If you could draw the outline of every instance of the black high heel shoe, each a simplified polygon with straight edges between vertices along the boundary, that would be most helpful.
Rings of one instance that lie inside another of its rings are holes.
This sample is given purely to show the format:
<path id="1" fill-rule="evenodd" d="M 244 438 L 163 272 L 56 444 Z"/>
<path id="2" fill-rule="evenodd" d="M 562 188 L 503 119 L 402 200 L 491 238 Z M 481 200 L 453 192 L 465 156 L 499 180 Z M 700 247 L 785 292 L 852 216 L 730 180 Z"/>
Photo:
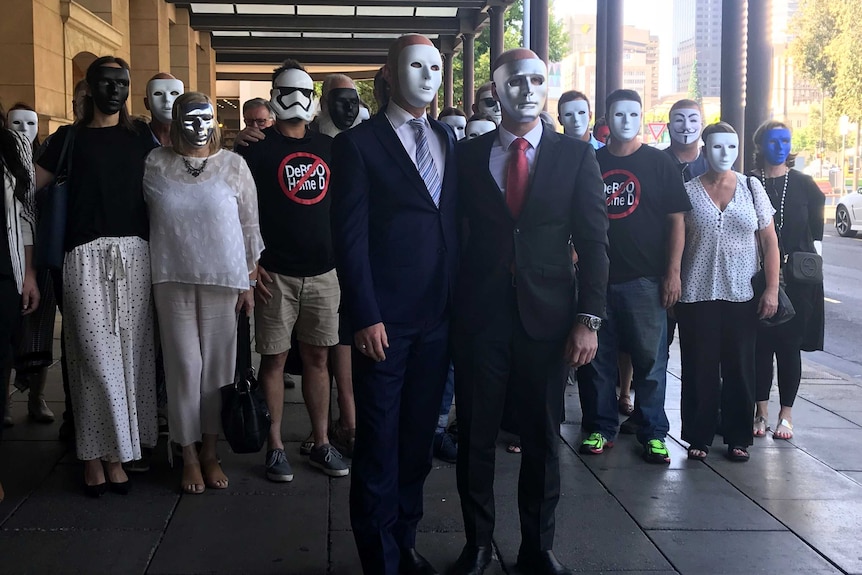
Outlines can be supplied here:
<path id="1" fill-rule="evenodd" d="M 121 495 L 128 495 L 130 491 L 131 487 L 131 483 L 128 478 L 125 482 L 113 482 L 109 480 L 107 483 L 111 492 Z"/>
<path id="2" fill-rule="evenodd" d="M 104 482 L 99 484 L 93 485 L 84 484 L 84 491 L 87 496 L 93 498 L 99 498 L 107 492 L 108 486 L 108 482 Z"/>

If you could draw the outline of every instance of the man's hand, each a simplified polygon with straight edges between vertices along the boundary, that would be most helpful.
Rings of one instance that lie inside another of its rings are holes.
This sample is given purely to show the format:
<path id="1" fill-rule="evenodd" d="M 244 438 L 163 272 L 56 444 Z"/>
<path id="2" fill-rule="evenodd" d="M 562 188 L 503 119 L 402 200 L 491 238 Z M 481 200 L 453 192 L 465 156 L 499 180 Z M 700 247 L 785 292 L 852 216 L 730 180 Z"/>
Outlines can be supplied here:
<path id="1" fill-rule="evenodd" d="M 236 313 L 239 313 L 244 310 L 249 317 L 252 313 L 254 308 L 254 290 L 251 288 L 240 293 L 236 305 Z"/>
<path id="2" fill-rule="evenodd" d="M 566 346 L 565 357 L 569 365 L 577 368 L 590 363 L 594 358 L 598 349 L 597 333 L 591 330 L 586 326 L 578 323 L 570 332 L 568 337 Z"/>
<path id="3" fill-rule="evenodd" d="M 263 304 L 268 304 L 272 297 L 271 291 L 267 288 L 267 284 L 271 284 L 274 280 L 271 276 L 262 266 L 258 266 L 258 280 L 255 289 L 255 295 Z"/>
<path id="4" fill-rule="evenodd" d="M 681 296 L 681 282 L 679 273 L 675 273 L 673 274 L 667 274 L 664 279 L 662 287 L 662 304 L 665 309 L 669 309 L 675 305 Z"/>
<path id="5" fill-rule="evenodd" d="M 360 330 L 355 333 L 355 345 L 360 352 L 374 360 L 380 362 L 386 360 L 385 351 L 389 346 L 387 334 L 383 323 L 377 323 Z"/>
<path id="6" fill-rule="evenodd" d="M 27 315 L 35 312 L 39 305 L 40 301 L 40 293 L 37 284 L 35 271 L 28 268 L 25 272 L 22 288 L 22 315 Z"/>
<path id="7" fill-rule="evenodd" d="M 247 127 L 240 131 L 234 138 L 235 146 L 248 146 L 250 142 L 257 142 L 265 139 L 265 134 L 255 126 Z"/>

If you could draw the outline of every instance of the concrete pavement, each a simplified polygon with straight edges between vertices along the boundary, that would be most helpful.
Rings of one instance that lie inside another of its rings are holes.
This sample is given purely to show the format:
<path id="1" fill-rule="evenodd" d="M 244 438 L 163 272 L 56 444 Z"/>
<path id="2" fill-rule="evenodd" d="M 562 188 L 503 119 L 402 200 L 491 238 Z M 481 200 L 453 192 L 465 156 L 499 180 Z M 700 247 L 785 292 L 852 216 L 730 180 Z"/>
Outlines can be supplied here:
<path id="1" fill-rule="evenodd" d="M 799 401 L 794 409 L 795 440 L 788 442 L 757 438 L 749 464 L 735 464 L 723 459 L 720 438 L 705 463 L 687 461 L 679 436 L 679 361 L 674 352 L 669 373 L 667 406 L 672 428 L 671 467 L 646 465 L 632 436 L 622 436 L 613 449 L 598 457 L 577 455 L 580 413 L 576 387 L 567 388 L 567 421 L 562 427 L 562 495 L 557 515 L 556 555 L 579 573 L 672 574 L 862 574 L 859 528 L 862 524 L 862 381 L 806 361 Z M 0 445 L 0 475 L 8 496 L 0 505 L 0 573 L 169 574 L 237 574 L 348 575 L 360 573 L 347 510 L 349 479 L 328 479 L 310 467 L 297 452 L 309 429 L 299 389 L 288 391 L 283 429 L 296 477 L 291 484 L 272 484 L 263 477 L 263 455 L 233 455 L 225 443 L 220 451 L 231 485 L 227 491 L 208 490 L 204 495 L 179 495 L 180 468 L 169 469 L 162 445 L 149 473 L 132 476 L 133 490 L 127 498 L 109 493 L 97 501 L 84 497 L 81 487 L 82 466 L 56 439 L 59 422 L 49 426 L 26 422 L 25 399 L 15 394 L 13 408 L 16 423 Z M 464 541 L 453 466 L 436 462 L 426 486 L 426 510 L 417 547 L 443 572 L 455 559 Z M 512 573 L 519 543 L 516 496 L 519 456 L 505 453 L 502 442 L 498 450 L 496 560 L 489 574 Z M 51 368 L 49 400 L 58 418 L 63 409 L 58 366 Z M 776 390 L 769 424 L 778 412 Z"/>

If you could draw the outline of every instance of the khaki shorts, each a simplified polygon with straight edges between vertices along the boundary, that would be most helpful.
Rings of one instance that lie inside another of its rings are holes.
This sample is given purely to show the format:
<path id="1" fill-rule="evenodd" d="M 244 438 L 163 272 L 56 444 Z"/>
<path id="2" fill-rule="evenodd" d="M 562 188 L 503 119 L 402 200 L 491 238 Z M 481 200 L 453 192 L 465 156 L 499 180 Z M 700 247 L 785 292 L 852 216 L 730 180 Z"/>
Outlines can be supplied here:
<path id="1" fill-rule="evenodd" d="M 295 327 L 298 340 L 314 346 L 329 347 L 338 344 L 338 310 L 340 302 L 340 290 L 336 270 L 324 274 L 308 277 L 292 277 L 269 272 L 274 281 L 266 286 L 272 294 L 272 299 L 266 304 L 256 301 L 255 310 L 255 327 L 256 351 L 263 355 L 276 355 L 290 350 L 292 333 Z"/>

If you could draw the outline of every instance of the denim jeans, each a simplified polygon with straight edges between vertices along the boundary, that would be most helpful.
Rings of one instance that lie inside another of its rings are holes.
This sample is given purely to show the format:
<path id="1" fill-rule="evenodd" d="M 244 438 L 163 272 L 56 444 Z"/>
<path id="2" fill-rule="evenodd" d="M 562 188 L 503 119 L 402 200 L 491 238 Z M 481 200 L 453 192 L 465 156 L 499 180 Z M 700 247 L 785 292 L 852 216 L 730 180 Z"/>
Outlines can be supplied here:
<path id="1" fill-rule="evenodd" d="M 665 439 L 670 427 L 664 409 L 667 361 L 667 314 L 661 303 L 661 280 L 657 278 L 639 278 L 634 280 L 609 285 L 607 292 L 607 317 L 598 333 L 598 349 L 595 360 L 578 370 L 579 393 L 583 415 L 582 427 L 587 433 L 600 432 L 607 440 L 613 440 L 617 434 L 619 422 L 615 388 L 618 380 L 617 355 L 620 350 L 631 354 L 633 373 L 633 388 L 635 392 L 635 411 L 633 415 L 640 425 L 637 437 L 642 444 L 651 439 Z"/>
<path id="2" fill-rule="evenodd" d="M 449 423 L 449 416 L 454 396 L 454 365 L 450 362 L 448 374 L 445 386 L 437 424 L 436 433 L 444 433 Z"/>

